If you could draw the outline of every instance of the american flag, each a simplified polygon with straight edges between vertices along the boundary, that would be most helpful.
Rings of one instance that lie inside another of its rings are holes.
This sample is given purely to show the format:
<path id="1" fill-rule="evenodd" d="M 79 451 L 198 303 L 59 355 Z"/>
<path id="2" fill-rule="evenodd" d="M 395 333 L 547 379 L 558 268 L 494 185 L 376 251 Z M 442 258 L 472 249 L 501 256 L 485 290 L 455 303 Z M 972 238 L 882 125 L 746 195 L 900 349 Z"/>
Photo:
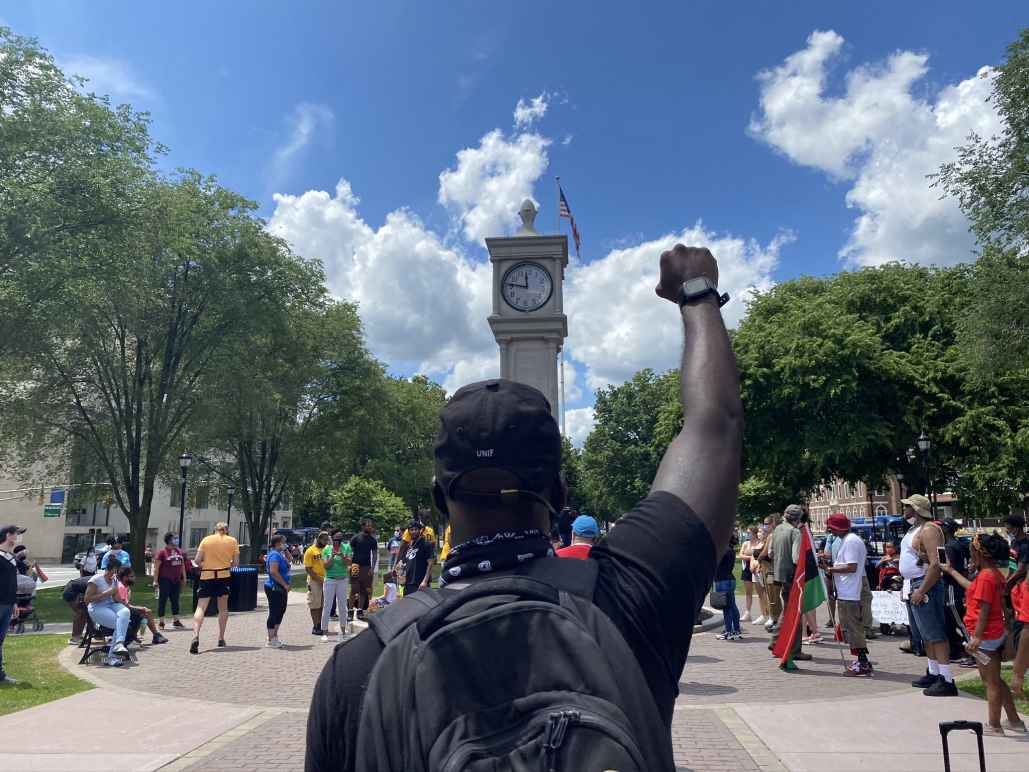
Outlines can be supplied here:
<path id="1" fill-rule="evenodd" d="M 578 256 L 580 252 L 581 240 L 574 217 L 571 212 L 570 208 L 562 188 L 559 185 L 559 216 L 570 220 L 573 238 L 576 246 L 576 255 Z"/>

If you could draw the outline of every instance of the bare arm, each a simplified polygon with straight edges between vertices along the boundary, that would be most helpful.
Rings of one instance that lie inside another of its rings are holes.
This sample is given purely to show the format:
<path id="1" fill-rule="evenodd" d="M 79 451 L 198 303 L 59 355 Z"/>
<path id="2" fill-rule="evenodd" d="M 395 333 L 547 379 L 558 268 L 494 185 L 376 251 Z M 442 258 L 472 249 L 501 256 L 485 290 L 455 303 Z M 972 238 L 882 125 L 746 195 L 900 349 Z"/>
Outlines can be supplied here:
<path id="1" fill-rule="evenodd" d="M 959 585 L 966 590 L 970 588 L 972 582 L 955 569 L 949 564 L 941 565 L 942 571 L 946 573 Z"/>
<path id="2" fill-rule="evenodd" d="M 672 493 L 686 503 L 706 526 L 713 541 L 716 559 L 723 554 L 729 543 L 736 512 L 742 446 L 743 414 L 736 363 L 716 298 L 709 295 L 690 302 L 681 308 L 685 336 L 680 372 L 684 427 L 665 452 L 651 489 Z M 678 246 L 661 255 L 661 280 L 656 293 L 676 303 L 684 280 L 704 276 L 717 282 L 718 272 L 714 258 L 707 249 Z"/>
<path id="3" fill-rule="evenodd" d="M 941 579 L 942 572 L 937 549 L 944 544 L 942 531 L 938 526 L 927 524 L 917 534 L 921 549 L 927 556 L 928 567 L 922 583 L 912 594 L 912 603 L 916 605 L 920 604 L 923 598 L 937 581 Z"/>

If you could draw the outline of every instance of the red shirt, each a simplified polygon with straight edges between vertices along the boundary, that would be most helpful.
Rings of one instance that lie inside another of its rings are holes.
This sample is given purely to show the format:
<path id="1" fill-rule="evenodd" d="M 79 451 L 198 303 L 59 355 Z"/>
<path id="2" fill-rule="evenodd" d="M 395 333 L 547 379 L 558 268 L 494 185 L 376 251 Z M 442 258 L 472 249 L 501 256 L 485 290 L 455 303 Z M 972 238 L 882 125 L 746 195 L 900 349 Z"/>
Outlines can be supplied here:
<path id="1" fill-rule="evenodd" d="M 988 602 L 990 606 L 988 620 L 982 634 L 982 640 L 994 640 L 1003 636 L 1005 632 L 1002 603 L 1005 580 L 998 570 L 994 568 L 981 570 L 973 581 L 966 593 L 966 613 L 964 621 L 970 635 L 974 637 L 980 614 L 982 602 Z"/>
<path id="2" fill-rule="evenodd" d="M 592 545 L 583 543 L 578 543 L 560 549 L 555 552 L 558 557 L 565 558 L 579 559 L 584 560 L 588 558 Z"/>
<path id="3" fill-rule="evenodd" d="M 1012 590 L 1011 596 L 1013 609 L 1017 620 L 1029 624 L 1029 583 L 1026 581 L 1020 581 Z"/>
<path id="4" fill-rule="evenodd" d="M 181 549 L 173 546 L 169 546 L 160 550 L 156 556 L 156 560 L 160 561 L 159 570 L 159 578 L 165 579 L 174 582 L 180 581 L 184 574 L 184 557 Z"/>

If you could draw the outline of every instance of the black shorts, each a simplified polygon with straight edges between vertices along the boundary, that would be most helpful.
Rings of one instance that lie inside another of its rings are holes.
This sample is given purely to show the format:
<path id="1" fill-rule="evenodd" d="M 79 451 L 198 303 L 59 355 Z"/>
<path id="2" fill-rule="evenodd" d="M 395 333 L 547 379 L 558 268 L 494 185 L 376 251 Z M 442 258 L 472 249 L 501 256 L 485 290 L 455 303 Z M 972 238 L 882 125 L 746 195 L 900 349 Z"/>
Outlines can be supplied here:
<path id="1" fill-rule="evenodd" d="M 230 577 L 225 578 L 205 579 L 200 580 L 197 595 L 198 598 L 217 598 L 228 595 L 230 590 Z"/>
<path id="2" fill-rule="evenodd" d="M 751 570 L 749 566 L 743 568 L 741 572 L 741 580 L 745 582 L 753 582 L 753 575 Z"/>

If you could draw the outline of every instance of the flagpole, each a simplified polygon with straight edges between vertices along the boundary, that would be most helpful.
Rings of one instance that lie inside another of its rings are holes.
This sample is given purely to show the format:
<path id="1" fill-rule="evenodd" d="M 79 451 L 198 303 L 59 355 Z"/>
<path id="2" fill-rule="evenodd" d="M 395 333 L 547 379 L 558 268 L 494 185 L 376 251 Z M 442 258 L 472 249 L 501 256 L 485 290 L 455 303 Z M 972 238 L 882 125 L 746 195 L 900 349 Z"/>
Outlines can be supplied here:
<path id="1" fill-rule="evenodd" d="M 560 177 L 555 175 L 555 181 L 557 189 L 557 204 L 555 212 L 556 214 L 555 218 L 556 228 L 556 232 L 560 235 Z"/>

